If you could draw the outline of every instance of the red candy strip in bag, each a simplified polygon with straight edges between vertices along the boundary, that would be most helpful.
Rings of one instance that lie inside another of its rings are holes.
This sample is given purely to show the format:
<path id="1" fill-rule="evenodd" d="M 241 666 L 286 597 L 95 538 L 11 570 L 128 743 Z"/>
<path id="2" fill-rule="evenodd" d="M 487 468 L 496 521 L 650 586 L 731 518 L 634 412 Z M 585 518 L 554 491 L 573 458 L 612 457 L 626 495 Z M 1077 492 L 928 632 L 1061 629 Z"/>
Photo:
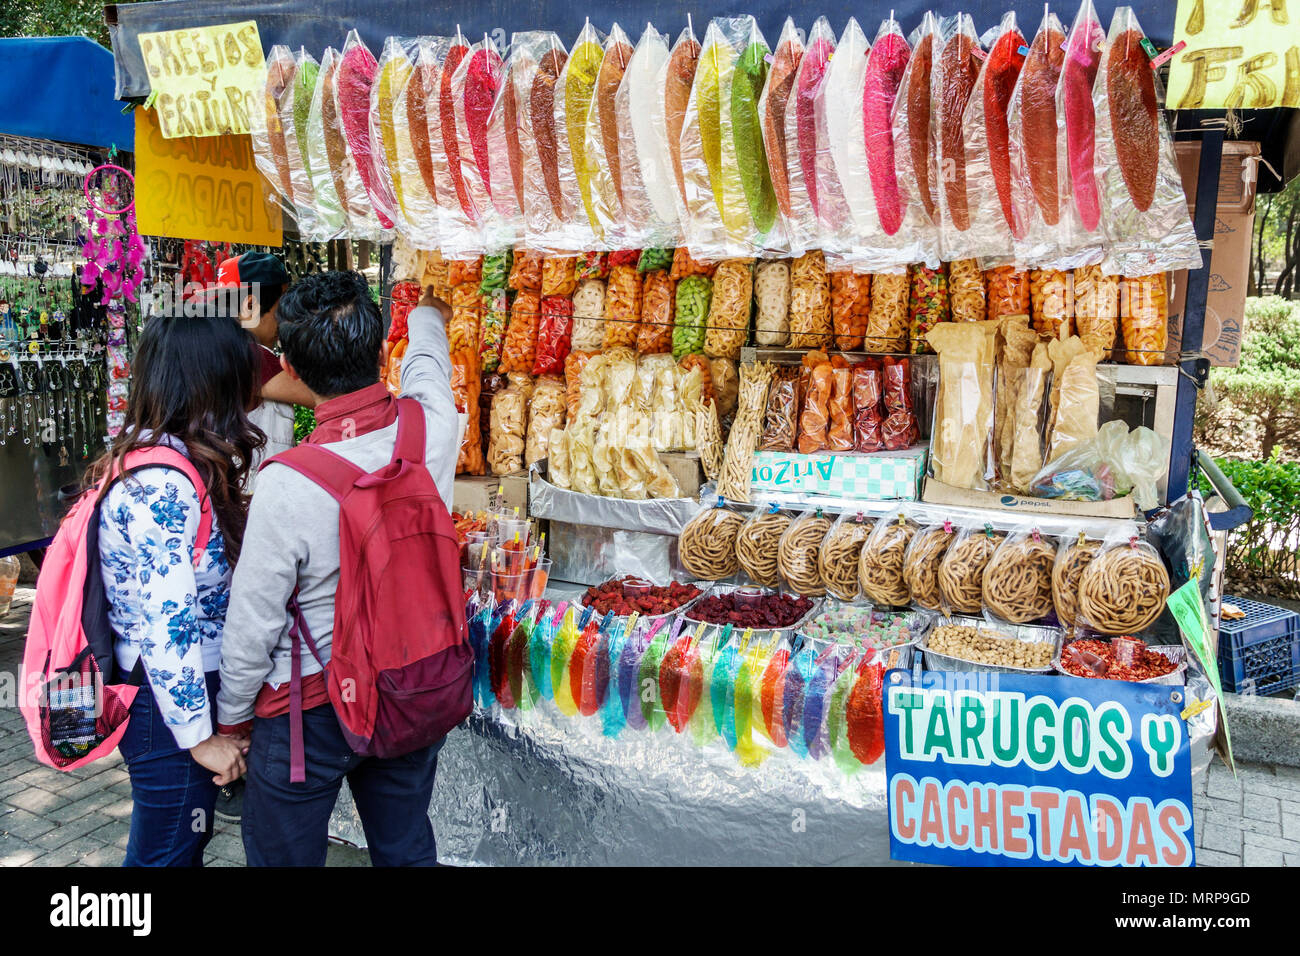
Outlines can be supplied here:
<path id="1" fill-rule="evenodd" d="M 893 28 L 879 36 L 869 55 L 863 95 L 863 117 L 869 176 L 880 225 L 888 235 L 895 235 L 903 224 L 903 208 L 897 177 L 891 115 L 900 84 L 911 54 L 905 38 L 897 31 L 897 25 L 892 20 L 888 25 Z"/>
<path id="2" fill-rule="evenodd" d="M 1101 44 L 1104 34 L 1091 1 L 1084 0 L 1069 35 L 1061 77 L 1058 107 L 1062 114 L 1068 162 L 1071 199 L 1085 231 L 1092 232 L 1098 228 L 1100 221 L 1100 201 L 1094 169 L 1095 155 L 1095 120 L 1092 94 L 1101 59 Z"/>

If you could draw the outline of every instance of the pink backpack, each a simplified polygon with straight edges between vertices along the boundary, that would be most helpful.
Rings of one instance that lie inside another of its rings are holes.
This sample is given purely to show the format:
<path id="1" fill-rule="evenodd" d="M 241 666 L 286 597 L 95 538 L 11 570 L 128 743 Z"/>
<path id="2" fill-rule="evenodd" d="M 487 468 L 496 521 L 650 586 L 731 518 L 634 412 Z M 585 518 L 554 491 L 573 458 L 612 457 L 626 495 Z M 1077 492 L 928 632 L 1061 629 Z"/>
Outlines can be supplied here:
<path id="1" fill-rule="evenodd" d="M 67 772 L 112 753 L 126 729 L 129 711 L 141 681 L 139 667 L 130 675 L 115 675 L 114 646 L 116 638 L 108 619 L 109 606 L 102 578 L 99 545 L 100 510 L 108 484 L 144 467 L 161 466 L 178 470 L 190 480 L 204 505 L 193 550 L 193 562 L 197 568 L 210 537 L 212 517 L 205 486 L 191 462 L 180 452 L 162 445 L 128 452 L 121 473 L 84 492 L 64 518 L 42 564 L 25 647 L 20 704 L 38 758 L 47 765 Z"/>
<path id="2" fill-rule="evenodd" d="M 472 710 L 473 654 L 466 635 L 458 537 L 450 515 L 425 464 L 425 415 L 416 401 L 399 398 L 397 436 L 391 462 L 370 474 L 320 445 L 303 444 L 269 459 L 298 471 L 332 495 L 339 503 L 340 564 L 330 658 L 325 670 L 329 695 L 348 745 L 361 756 L 397 757 L 439 741 Z M 290 781 L 305 780 L 302 720 L 301 661 L 303 643 L 319 663 L 321 659 L 299 607 L 291 599 Z"/>

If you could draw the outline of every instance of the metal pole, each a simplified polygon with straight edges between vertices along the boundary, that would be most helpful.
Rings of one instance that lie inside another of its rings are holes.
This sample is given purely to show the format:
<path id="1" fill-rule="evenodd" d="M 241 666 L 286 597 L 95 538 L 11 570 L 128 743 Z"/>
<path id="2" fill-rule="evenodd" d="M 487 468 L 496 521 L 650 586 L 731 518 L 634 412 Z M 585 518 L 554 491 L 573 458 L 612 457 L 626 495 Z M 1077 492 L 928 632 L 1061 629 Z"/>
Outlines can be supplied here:
<path id="1" fill-rule="evenodd" d="M 1203 341 L 1204 323 L 1211 270 L 1212 248 L 1203 252 L 1202 267 L 1189 273 L 1182 327 L 1180 373 L 1177 385 L 1167 497 L 1172 502 L 1187 493 L 1193 459 L 1193 425 L 1198 394 L 1208 373 L 1208 361 L 1198 357 Z M 1194 225 L 1198 241 L 1205 243 L 1213 239 L 1217 212 L 1217 200 L 1224 133 L 1222 128 L 1214 127 L 1205 130 L 1202 136 L 1195 204 Z"/>

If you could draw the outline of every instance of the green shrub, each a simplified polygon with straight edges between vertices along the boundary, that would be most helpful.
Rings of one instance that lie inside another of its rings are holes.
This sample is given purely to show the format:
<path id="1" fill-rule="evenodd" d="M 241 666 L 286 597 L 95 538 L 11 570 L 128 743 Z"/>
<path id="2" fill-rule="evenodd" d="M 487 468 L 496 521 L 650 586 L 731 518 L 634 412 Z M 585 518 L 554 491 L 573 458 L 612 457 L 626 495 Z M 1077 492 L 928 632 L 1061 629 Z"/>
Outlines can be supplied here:
<path id="1" fill-rule="evenodd" d="M 316 422 L 313 410 L 300 406 L 294 406 L 295 415 L 294 436 L 295 444 L 301 443 L 314 430 Z"/>
<path id="2" fill-rule="evenodd" d="M 1281 596 L 1300 596 L 1300 568 L 1296 553 L 1300 546 L 1300 463 L 1283 461 L 1276 456 L 1264 461 L 1218 459 L 1217 463 L 1254 511 L 1252 520 L 1229 533 L 1225 573 L 1238 586 L 1245 584 L 1254 589 L 1262 587 Z M 1201 489 L 1204 494 L 1210 493 L 1208 484 L 1202 476 Z"/>

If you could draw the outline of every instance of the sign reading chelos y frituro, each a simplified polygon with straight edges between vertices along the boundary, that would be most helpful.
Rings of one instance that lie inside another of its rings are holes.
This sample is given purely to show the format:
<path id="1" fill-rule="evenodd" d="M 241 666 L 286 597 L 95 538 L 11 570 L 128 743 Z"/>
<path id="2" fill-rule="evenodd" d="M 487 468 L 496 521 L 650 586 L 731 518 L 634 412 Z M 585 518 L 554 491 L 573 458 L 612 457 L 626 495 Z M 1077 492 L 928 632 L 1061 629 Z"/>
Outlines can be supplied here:
<path id="1" fill-rule="evenodd" d="M 156 107 L 162 136 L 169 139 L 184 136 L 216 136 L 228 133 L 250 133 L 249 118 L 257 93 L 265 83 L 265 63 L 256 21 L 234 23 L 143 34 L 139 37 L 143 59 L 150 78 L 152 105 Z"/>

